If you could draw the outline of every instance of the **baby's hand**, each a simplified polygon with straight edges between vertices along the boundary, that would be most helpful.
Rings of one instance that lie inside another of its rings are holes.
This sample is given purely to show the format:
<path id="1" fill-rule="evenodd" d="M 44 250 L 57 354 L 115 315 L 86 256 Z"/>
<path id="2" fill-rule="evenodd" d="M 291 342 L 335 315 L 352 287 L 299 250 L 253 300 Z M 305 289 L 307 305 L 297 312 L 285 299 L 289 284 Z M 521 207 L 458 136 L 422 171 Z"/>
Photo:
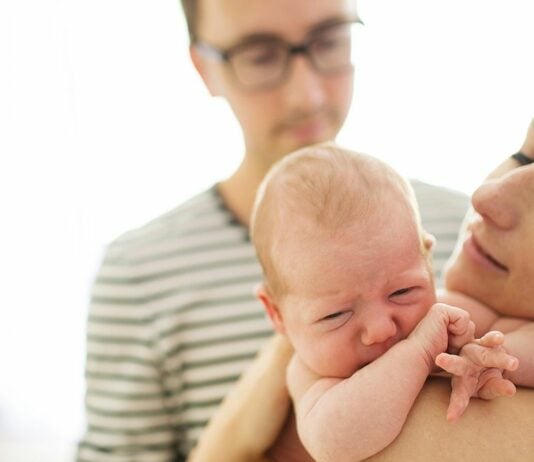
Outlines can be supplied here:
<path id="1" fill-rule="evenodd" d="M 465 345 L 461 350 L 459 356 L 443 353 L 439 354 L 436 359 L 436 364 L 453 375 L 451 396 L 447 416 L 448 421 L 455 421 L 459 419 L 465 410 L 471 397 L 476 397 L 489 400 L 501 396 L 512 396 L 515 392 L 515 386 L 511 381 L 503 378 L 503 370 L 512 371 L 518 368 L 518 360 L 513 356 L 507 354 L 503 346 L 504 336 L 501 332 L 493 331 L 486 334 L 481 338 Z"/>
<path id="2" fill-rule="evenodd" d="M 473 323 L 470 319 L 469 313 L 461 309 L 441 303 L 437 303 L 432 306 L 427 314 L 420 322 L 409 337 L 409 338 L 417 341 L 422 347 L 429 358 L 430 368 L 434 367 L 434 362 L 437 356 L 447 350 L 450 345 L 457 348 L 456 352 L 464 345 L 473 340 L 475 327 Z"/>

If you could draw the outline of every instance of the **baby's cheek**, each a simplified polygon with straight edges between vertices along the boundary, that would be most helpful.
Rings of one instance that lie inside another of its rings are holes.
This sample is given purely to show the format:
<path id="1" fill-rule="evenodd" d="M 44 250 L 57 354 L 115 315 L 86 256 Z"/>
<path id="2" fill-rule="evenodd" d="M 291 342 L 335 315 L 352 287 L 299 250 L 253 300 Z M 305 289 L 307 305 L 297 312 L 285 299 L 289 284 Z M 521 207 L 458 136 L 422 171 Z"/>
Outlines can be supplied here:
<path id="1" fill-rule="evenodd" d="M 357 346 L 344 343 L 330 343 L 327 348 L 322 348 L 320 352 L 317 354 L 316 358 L 320 358 L 320 361 L 317 361 L 317 369 L 321 376 L 346 377 L 352 375 L 359 365 L 358 357 Z"/>

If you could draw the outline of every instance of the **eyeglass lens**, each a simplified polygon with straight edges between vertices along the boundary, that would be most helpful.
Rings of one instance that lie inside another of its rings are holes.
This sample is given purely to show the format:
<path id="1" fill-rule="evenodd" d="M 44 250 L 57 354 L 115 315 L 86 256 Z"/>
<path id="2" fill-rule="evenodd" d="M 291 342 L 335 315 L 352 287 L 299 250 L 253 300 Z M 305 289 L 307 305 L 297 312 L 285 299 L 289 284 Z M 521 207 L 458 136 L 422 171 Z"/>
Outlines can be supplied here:
<path id="1" fill-rule="evenodd" d="M 290 57 L 293 48 L 284 41 L 272 38 L 243 45 L 229 56 L 229 61 L 239 82 L 248 87 L 260 87 L 278 84 L 285 77 L 288 70 Z M 331 26 L 316 33 L 301 47 L 296 48 L 301 52 L 306 53 L 315 69 L 322 73 L 334 73 L 349 69 L 352 65 L 351 50 L 353 43 L 353 30 L 355 25 L 351 23 L 344 23 Z"/>

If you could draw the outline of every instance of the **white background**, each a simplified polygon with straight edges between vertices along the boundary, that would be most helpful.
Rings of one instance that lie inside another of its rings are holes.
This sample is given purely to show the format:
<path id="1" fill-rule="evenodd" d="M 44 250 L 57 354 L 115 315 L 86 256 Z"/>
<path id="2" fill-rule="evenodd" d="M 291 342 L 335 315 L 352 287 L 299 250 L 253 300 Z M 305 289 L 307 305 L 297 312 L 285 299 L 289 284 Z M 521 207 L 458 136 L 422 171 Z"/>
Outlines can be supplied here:
<path id="1" fill-rule="evenodd" d="M 177 0 L 0 0 L 0 459 L 12 461 L 33 460 L 68 461 L 82 428 L 84 329 L 89 288 L 106 243 L 130 227 L 137 226 L 229 174 L 236 167 L 243 149 L 238 129 L 224 102 L 209 98 L 188 61 L 185 27 Z M 407 175 L 470 192 L 497 161 L 517 150 L 534 110 L 533 0 L 360 0 L 360 13 L 367 25 L 357 70 L 355 106 L 339 139 L 343 145 L 385 158 Z"/>

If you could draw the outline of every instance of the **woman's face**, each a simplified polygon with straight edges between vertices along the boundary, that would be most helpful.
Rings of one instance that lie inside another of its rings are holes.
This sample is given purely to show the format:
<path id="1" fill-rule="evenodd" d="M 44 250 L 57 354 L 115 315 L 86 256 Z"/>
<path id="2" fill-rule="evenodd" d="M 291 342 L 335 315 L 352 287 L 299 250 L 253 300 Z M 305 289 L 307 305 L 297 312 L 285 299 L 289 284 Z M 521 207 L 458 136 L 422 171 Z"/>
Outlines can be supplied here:
<path id="1" fill-rule="evenodd" d="M 505 315 L 534 318 L 534 164 L 522 167 L 515 168 L 498 178 L 487 180 L 473 194 L 472 201 L 475 213 L 468 225 L 462 245 L 458 247 L 447 270 L 445 282 L 447 289 L 464 293 L 484 303 Z"/>

